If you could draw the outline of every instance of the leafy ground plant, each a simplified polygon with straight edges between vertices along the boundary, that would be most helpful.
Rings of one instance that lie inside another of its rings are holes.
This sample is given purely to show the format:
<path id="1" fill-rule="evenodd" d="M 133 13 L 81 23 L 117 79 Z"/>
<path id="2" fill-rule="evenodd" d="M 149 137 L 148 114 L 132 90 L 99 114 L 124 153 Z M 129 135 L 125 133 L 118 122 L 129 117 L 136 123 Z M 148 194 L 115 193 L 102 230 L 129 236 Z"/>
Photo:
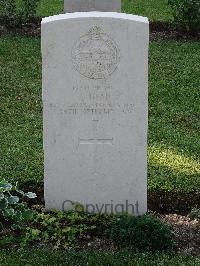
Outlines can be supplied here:
<path id="1" fill-rule="evenodd" d="M 27 244 L 36 243 L 41 243 L 49 246 L 55 249 L 61 248 L 62 249 L 67 249 L 73 247 L 77 247 L 83 242 L 96 236 L 103 237 L 106 229 L 111 225 L 112 221 L 112 216 L 89 214 L 84 212 L 66 211 L 53 210 L 50 212 L 48 212 L 43 209 L 39 207 L 36 212 L 33 221 L 25 229 L 23 233 L 22 241 L 22 245 L 26 246 Z"/>
<path id="2" fill-rule="evenodd" d="M 30 192 L 26 193 L 21 190 L 18 189 L 17 183 L 13 186 L 12 184 L 8 183 L 5 181 L 0 181 L 0 224 L 2 231 L 6 228 L 10 228 L 15 229 L 22 222 L 29 220 L 34 217 L 33 216 L 33 212 L 32 210 L 28 208 L 27 203 L 23 202 L 23 198 L 25 197 L 30 198 L 35 198 L 37 194 Z"/>
<path id="3" fill-rule="evenodd" d="M 24 247 L 29 246 L 43 246 L 54 249 L 64 249 L 68 250 L 72 248 L 82 248 L 90 243 L 92 247 L 97 239 L 103 241 L 109 245 L 112 243 L 113 248 L 117 249 L 121 247 L 127 247 L 139 251 L 161 251 L 171 249 L 174 247 L 173 235 L 170 227 L 157 218 L 153 214 L 149 214 L 136 217 L 125 215 L 109 215 L 90 214 L 85 212 L 52 210 L 51 212 L 44 210 L 42 206 L 34 206 L 34 216 L 31 212 L 32 219 L 27 220 L 25 219 L 19 223 L 20 227 L 16 231 L 14 227 L 9 233 L 5 232 L 3 236 L 3 241 L 0 241 L 3 247 L 9 247 L 13 245 Z"/>
<path id="4" fill-rule="evenodd" d="M 190 212 L 189 217 L 192 219 L 199 219 L 200 221 L 200 209 L 198 208 L 194 208 L 191 210 L 191 214 Z"/>
<path id="5" fill-rule="evenodd" d="M 37 213 L 33 222 L 25 229 L 25 233 L 22 240 L 22 244 L 25 246 L 29 243 L 40 243 L 55 248 L 68 249 L 74 247 L 82 247 L 89 241 L 95 241 L 96 238 L 103 239 L 107 241 L 111 241 L 116 248 L 123 246 L 124 247 L 132 248 L 139 251 L 160 251 L 173 249 L 174 245 L 173 234 L 170 227 L 152 214 L 149 214 L 136 217 L 127 215 L 116 215 L 110 216 L 94 214 L 89 214 L 84 212 L 70 211 L 64 212 L 60 211 L 46 212 L 43 210 Z"/>
<path id="6" fill-rule="evenodd" d="M 173 234 L 170 227 L 152 214 L 147 214 L 145 215 L 136 217 L 128 215 L 124 215 L 119 217 L 115 219 L 113 224 L 107 231 L 107 235 L 120 246 L 132 248 L 139 251 L 155 251 L 168 250 L 173 248 L 174 246 Z"/>
<path id="7" fill-rule="evenodd" d="M 168 3 L 171 7 L 174 19 L 174 23 L 180 27 L 184 30 L 190 32 L 196 32 L 200 30 L 200 1 L 198 0 L 168 0 Z"/>
<path id="8" fill-rule="evenodd" d="M 13 0 L 0 0 L 0 22 L 6 26 L 9 27 L 13 27 L 20 26 L 21 24 L 26 22 L 36 17 L 37 7 L 40 0 L 23 0 L 19 1 Z"/>

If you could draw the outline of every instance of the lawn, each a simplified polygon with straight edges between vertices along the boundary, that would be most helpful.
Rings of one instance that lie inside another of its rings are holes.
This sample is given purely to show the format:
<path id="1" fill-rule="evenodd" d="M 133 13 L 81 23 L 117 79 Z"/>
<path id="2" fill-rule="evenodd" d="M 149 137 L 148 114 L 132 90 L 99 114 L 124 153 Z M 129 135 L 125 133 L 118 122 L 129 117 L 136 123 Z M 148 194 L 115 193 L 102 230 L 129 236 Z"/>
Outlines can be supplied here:
<path id="1" fill-rule="evenodd" d="M 122 0 L 122 12 L 134 14 L 139 15 L 146 16 L 152 21 L 170 21 L 172 18 L 171 10 L 167 3 L 168 0 Z M 40 4 L 38 8 L 38 16 L 43 16 L 41 17 L 58 14 L 63 12 L 63 1 L 59 0 L 41 0 Z"/>
<path id="2" fill-rule="evenodd" d="M 101 265 L 139 265 L 143 266 L 158 265 L 164 265 L 168 266 L 175 265 L 177 266 L 182 265 L 192 266 L 200 264 L 200 257 L 193 257 L 189 255 L 178 255 L 156 254 L 141 253 L 136 254 L 126 251 L 122 251 L 117 253 L 105 252 L 94 252 L 90 251 L 80 252 L 70 252 L 70 253 L 59 251 L 39 250 L 36 249 L 32 250 L 5 251 L 0 251 L 0 264 L 4 266 L 9 265 L 14 265 L 16 266 L 24 264 L 25 265 L 65 265 L 75 266 L 82 265 L 92 265 L 90 266 Z"/>
<path id="3" fill-rule="evenodd" d="M 200 127 L 199 82 L 198 78 L 200 65 L 200 44 L 193 42 L 160 41 L 151 43 L 150 47 L 149 102 L 149 136 L 148 159 L 148 185 L 150 190 L 163 189 L 169 191 L 182 191 L 186 192 L 199 191 L 200 183 L 200 163 L 199 159 L 200 141 L 199 131 Z M 0 63 L 1 67 L 0 88 L 1 97 L 0 102 L 0 141 L 1 145 L 0 156 L 0 177 L 12 181 L 18 181 L 22 183 L 27 181 L 36 182 L 43 182 L 42 122 L 41 81 L 41 67 L 40 44 L 39 38 L 12 37 L 2 37 L 0 41 Z"/>

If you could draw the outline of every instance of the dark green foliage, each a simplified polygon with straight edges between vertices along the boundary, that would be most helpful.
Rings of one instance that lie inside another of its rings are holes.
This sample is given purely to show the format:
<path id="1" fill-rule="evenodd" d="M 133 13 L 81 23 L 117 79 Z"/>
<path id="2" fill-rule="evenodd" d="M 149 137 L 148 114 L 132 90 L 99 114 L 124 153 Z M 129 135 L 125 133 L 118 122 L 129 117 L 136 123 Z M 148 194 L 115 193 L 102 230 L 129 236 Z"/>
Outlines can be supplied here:
<path id="1" fill-rule="evenodd" d="M 200 209 L 198 208 L 193 208 L 190 213 L 189 216 L 191 219 L 200 219 Z"/>
<path id="2" fill-rule="evenodd" d="M 11 230 L 2 232 L 2 240 L 0 240 L 0 244 L 4 247 L 9 246 L 13 244 L 24 247 L 30 244 L 42 244 L 55 249 L 61 248 L 62 249 L 68 249 L 74 247 L 78 247 L 85 241 L 89 241 L 95 237 L 103 237 L 107 228 L 111 226 L 113 220 L 112 216 L 101 215 L 82 213 L 73 211 L 69 211 L 63 212 L 64 211 L 55 210 L 48 212 L 39 206 L 35 206 L 35 207 L 32 211 L 34 215 L 31 220 L 20 220 L 17 227 L 13 228 L 12 226 Z"/>
<path id="3" fill-rule="evenodd" d="M 144 251 L 142 250 L 151 251 L 156 251 L 163 250 L 172 249 L 174 244 L 172 231 L 168 225 L 164 223 L 153 215 L 151 214 L 147 214 L 145 215 L 136 217 L 127 215 L 116 218 L 111 228 L 107 230 L 107 233 L 110 238 L 115 241 L 121 246 L 133 248 L 139 251 Z"/>
<path id="4" fill-rule="evenodd" d="M 38 3 L 41 1 L 39 0 L 23 0 L 24 4 L 23 9 L 23 15 L 25 19 L 25 20 L 33 18 L 36 16 L 37 9 Z"/>
<path id="5" fill-rule="evenodd" d="M 17 233 L 13 231 L 8 234 L 4 233 L 3 238 L 0 242 L 3 246 L 10 245 L 15 243 L 24 247 L 30 244 L 33 245 L 41 244 L 55 249 L 69 249 L 73 247 L 80 248 L 96 238 L 106 239 L 116 244 L 116 246 L 129 247 L 133 248 L 138 251 L 153 251 L 171 249 L 173 246 L 173 235 L 168 225 L 165 224 L 155 217 L 149 214 L 138 217 L 128 216 L 111 216 L 83 213 L 72 211 L 67 211 L 65 212 L 56 210 L 48 212 L 39 207 L 35 211 L 34 218 L 26 223 L 22 223 Z"/>
<path id="6" fill-rule="evenodd" d="M 200 30 L 200 1 L 198 0 L 168 0 L 168 2 L 171 7 L 174 19 L 174 22 L 179 25 L 182 29 L 187 31 L 190 32 L 195 32 L 199 30 Z"/>
<path id="7" fill-rule="evenodd" d="M 18 1 L 14 0 L 0 0 L 0 22 L 5 25 L 5 26 L 10 27 L 20 26 L 21 24 L 26 22 L 32 19 L 36 16 L 37 7 L 40 0 L 23 0 L 21 1 L 21 5 L 18 4 Z"/>
<path id="8" fill-rule="evenodd" d="M 14 20 L 16 15 L 16 5 L 15 1 L 11 0 L 0 0 L 0 14 L 2 22 L 4 22 L 5 24 L 9 21 L 7 20 Z"/>
<path id="9" fill-rule="evenodd" d="M 63 248 L 65 249 L 76 245 L 78 240 L 86 240 L 95 236 L 100 236 L 104 235 L 105 230 L 110 226 L 112 221 L 112 217 L 110 216 L 82 213 L 71 211 L 66 212 L 55 210 L 51 212 L 46 212 L 43 210 L 39 210 L 35 215 L 34 221 L 28 225 L 23 232 L 23 236 L 21 240 L 22 244 L 25 245 L 31 242 L 38 242 L 50 245 L 55 248 Z"/>
<path id="10" fill-rule="evenodd" d="M 28 208 L 26 203 L 19 199 L 25 197 L 30 198 L 35 198 L 36 196 L 35 194 L 31 192 L 25 193 L 17 188 L 17 183 L 14 187 L 12 184 L 8 183 L 5 181 L 0 181 L 0 230 L 2 230 L 11 228 L 15 228 L 19 226 L 21 222 L 24 222 L 33 218 L 33 212 L 32 210 Z"/>
<path id="11" fill-rule="evenodd" d="M 163 22 L 170 21 L 172 18 L 170 7 L 167 4 L 167 0 L 122 0 L 122 12 L 138 15 L 148 17 L 149 20 L 154 22 L 157 21 L 161 21 Z"/>

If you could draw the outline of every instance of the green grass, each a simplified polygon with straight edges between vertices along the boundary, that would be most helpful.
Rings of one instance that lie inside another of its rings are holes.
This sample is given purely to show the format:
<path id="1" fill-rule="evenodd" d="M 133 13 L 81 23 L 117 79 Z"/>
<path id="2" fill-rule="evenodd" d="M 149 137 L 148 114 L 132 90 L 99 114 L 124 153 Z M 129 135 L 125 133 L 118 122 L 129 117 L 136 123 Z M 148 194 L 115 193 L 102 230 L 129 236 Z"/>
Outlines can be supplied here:
<path id="1" fill-rule="evenodd" d="M 1 145 L 0 154 L 0 164 L 1 178 L 20 180 L 25 180 L 29 179 L 36 180 L 42 180 L 43 176 L 42 132 L 42 117 L 41 94 L 41 71 L 40 48 L 40 43 L 39 39 L 13 38 L 0 38 L 0 73 L 1 71 L 0 80 L 0 125 L 0 141 Z"/>
<path id="2" fill-rule="evenodd" d="M 151 45 L 150 54 L 150 72 L 149 95 L 149 185 L 151 188 L 156 187 L 161 187 L 170 190 L 181 190 L 186 191 L 195 190 L 199 190 L 200 186 L 200 162 L 199 158 L 200 144 L 200 106 L 199 102 L 200 86 L 199 76 L 200 62 L 200 45 L 197 43 L 186 43 L 170 41 L 166 42 L 155 42 Z"/>
<path id="3" fill-rule="evenodd" d="M 90 251 L 80 252 L 69 252 L 69 253 L 60 251 L 40 250 L 34 249 L 32 250 L 4 251 L 0 251 L 0 265 L 5 266 L 16 265 L 14 266 L 23 265 L 53 265 L 68 265 L 73 266 L 84 265 L 82 266 L 89 265 L 93 266 L 98 265 L 121 265 L 132 265 L 151 266 L 155 265 L 181 266 L 185 265 L 190 266 L 200 265 L 200 257 L 195 257 L 188 255 L 178 255 L 156 254 L 152 254 L 142 253 L 134 254 L 126 251 L 118 252 L 119 253 L 103 252 L 99 253 Z"/>
<path id="4" fill-rule="evenodd" d="M 165 189 L 169 191 L 199 191 L 200 185 L 200 163 L 199 159 L 200 143 L 200 110 L 199 99 L 200 87 L 199 80 L 200 58 L 200 44 L 196 42 L 186 42 L 165 41 L 152 43 L 150 47 L 150 71 L 149 94 L 149 136 L 148 163 L 149 167 L 148 176 L 149 189 Z M 0 39 L 0 128 L 0 141 L 1 145 L 0 154 L 0 177 L 11 181 L 18 180 L 22 182 L 30 180 L 34 182 L 43 181 L 42 123 L 41 80 L 40 40 L 35 38 L 11 37 L 5 37 Z"/>
<path id="5" fill-rule="evenodd" d="M 130 13 L 138 15 L 146 16 L 152 21 L 170 21 L 172 18 L 171 10 L 167 3 L 168 0 L 123 0 L 122 3 L 122 11 L 126 13 Z M 41 0 L 41 2 L 38 8 L 38 15 L 43 17 L 62 13 L 63 11 L 63 5 L 64 7 L 63 1 L 59 0 Z"/>
<path id="6" fill-rule="evenodd" d="M 64 0 L 41 0 L 38 7 L 38 11 L 37 15 L 42 17 L 51 16 L 57 14 L 63 13 L 64 11 Z"/>
<path id="7" fill-rule="evenodd" d="M 172 15 L 171 8 L 167 5 L 168 0 L 122 0 L 122 12 L 138 15 L 144 16 L 148 17 L 150 21 L 171 21 L 172 19 Z"/>

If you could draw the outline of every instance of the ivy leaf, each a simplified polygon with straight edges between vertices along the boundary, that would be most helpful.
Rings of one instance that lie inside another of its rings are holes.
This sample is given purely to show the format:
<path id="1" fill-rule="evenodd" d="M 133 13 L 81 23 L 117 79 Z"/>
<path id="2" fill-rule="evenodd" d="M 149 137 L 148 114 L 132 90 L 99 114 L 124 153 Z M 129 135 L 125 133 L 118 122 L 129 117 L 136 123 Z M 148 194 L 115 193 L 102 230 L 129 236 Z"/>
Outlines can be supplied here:
<path id="1" fill-rule="evenodd" d="M 31 233 L 33 237 L 36 237 L 40 235 L 41 231 L 42 230 L 36 229 L 31 229 Z"/>
<path id="2" fill-rule="evenodd" d="M 29 220 L 33 218 L 33 216 L 34 212 L 31 210 L 26 210 L 28 211 L 24 211 L 22 214 L 22 218 L 25 220 Z"/>
<path id="3" fill-rule="evenodd" d="M 26 209 L 27 207 L 27 203 L 23 202 L 21 203 L 19 203 L 16 205 L 22 209 Z"/>
<path id="4" fill-rule="evenodd" d="M 24 195 L 29 198 L 33 198 L 32 199 L 37 197 L 38 196 L 34 193 L 30 192 L 26 193 Z"/>
<path id="5" fill-rule="evenodd" d="M 19 197 L 15 196 L 12 196 L 11 194 L 11 196 L 7 198 L 9 203 L 10 204 L 14 204 L 18 202 L 19 202 Z"/>
<path id="6" fill-rule="evenodd" d="M 5 198 L 4 198 L 0 200 L 0 209 L 3 210 L 7 208 L 8 206 L 8 200 Z"/>
<path id="7" fill-rule="evenodd" d="M 17 230 L 21 229 L 21 226 L 17 224 L 12 224 L 11 227 L 12 230 Z"/>
<path id="8" fill-rule="evenodd" d="M 5 209 L 3 212 L 4 217 L 9 218 L 13 216 L 14 214 L 14 209 L 10 208 L 11 209 Z"/>
<path id="9" fill-rule="evenodd" d="M 14 220 L 18 222 L 22 220 L 22 215 L 21 211 L 19 211 L 15 213 L 13 217 Z"/>
<path id="10" fill-rule="evenodd" d="M 4 182 L 0 183 L 0 192 L 4 192 L 9 191 L 12 189 L 12 185 L 9 183 L 2 183 Z"/>
<path id="11" fill-rule="evenodd" d="M 0 200 L 4 198 L 4 194 L 2 193 L 0 193 Z"/>

